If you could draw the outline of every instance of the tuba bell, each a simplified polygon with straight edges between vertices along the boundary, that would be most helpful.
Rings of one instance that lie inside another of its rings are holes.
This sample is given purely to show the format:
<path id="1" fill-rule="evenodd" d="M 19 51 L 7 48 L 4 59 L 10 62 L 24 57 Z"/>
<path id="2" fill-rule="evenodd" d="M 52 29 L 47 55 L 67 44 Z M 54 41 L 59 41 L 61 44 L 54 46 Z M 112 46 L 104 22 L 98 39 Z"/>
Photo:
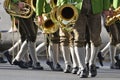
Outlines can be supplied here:
<path id="1" fill-rule="evenodd" d="M 75 23 L 75 22 L 78 18 L 78 11 L 76 7 L 72 4 L 65 4 L 63 5 L 59 7 L 58 7 L 56 15 L 57 15 L 57 19 L 61 25 L 63 29 L 69 30 L 68 31 L 72 29 L 72 27 Z"/>
<path id="2" fill-rule="evenodd" d="M 41 25 L 43 32 L 44 33 L 48 33 L 46 34 L 54 33 L 58 30 L 58 26 L 49 18 L 50 19 L 45 20 L 42 26 Z"/>
<path id="3" fill-rule="evenodd" d="M 41 25 L 39 25 L 38 21 L 34 20 L 37 22 L 35 22 L 37 25 L 43 32 L 44 33 L 48 34 L 55 33 L 58 29 L 59 28 L 55 18 L 55 14 L 51 13 L 52 11 L 49 13 L 47 13 L 42 15 L 44 20 L 43 24 Z M 52 14 L 52 19 L 51 17 Z"/>
<path id="4" fill-rule="evenodd" d="M 48 34 L 55 33 L 58 29 L 59 28 L 57 23 L 54 21 L 52 21 L 54 20 L 50 18 L 51 12 L 50 13 L 44 14 L 42 14 L 42 16 L 44 20 L 43 24 L 41 25 L 39 25 L 37 17 L 34 18 L 34 21 L 36 25 L 37 25 L 39 29 L 43 31 L 43 33 Z M 53 14 L 52 13 L 52 15 L 53 15 Z"/>
<path id="5" fill-rule="evenodd" d="M 108 16 L 107 17 L 105 23 L 106 26 L 109 26 L 116 22 L 118 20 L 120 20 L 120 7 L 116 8 L 118 9 L 113 10 L 113 16 L 112 17 Z"/>
<path id="6" fill-rule="evenodd" d="M 13 16 L 24 18 L 28 18 L 31 17 L 35 9 L 33 3 L 34 0 L 25 0 L 24 3 L 24 8 L 22 10 L 18 8 L 18 5 L 11 2 L 11 0 L 5 0 L 4 3 L 4 5 L 3 6 L 7 13 Z M 35 0 L 35 1 L 36 1 L 37 0 Z"/>

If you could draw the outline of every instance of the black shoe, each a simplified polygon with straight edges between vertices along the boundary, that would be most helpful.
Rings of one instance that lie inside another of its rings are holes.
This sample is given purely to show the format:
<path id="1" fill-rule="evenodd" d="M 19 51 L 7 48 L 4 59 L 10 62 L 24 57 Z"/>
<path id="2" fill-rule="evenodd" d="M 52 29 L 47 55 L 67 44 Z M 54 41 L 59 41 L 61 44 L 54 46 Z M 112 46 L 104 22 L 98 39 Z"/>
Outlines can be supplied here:
<path id="1" fill-rule="evenodd" d="M 97 66 L 96 65 L 96 69 L 99 69 L 101 67 Z"/>
<path id="2" fill-rule="evenodd" d="M 7 50 L 3 52 L 3 54 L 7 59 L 10 64 L 12 64 L 12 62 L 13 56 L 9 54 L 9 51 Z"/>
<path id="3" fill-rule="evenodd" d="M 89 67 L 90 71 L 90 75 L 91 77 L 95 77 L 97 74 L 97 70 L 95 65 L 93 64 Z"/>
<path id="4" fill-rule="evenodd" d="M 117 54 L 117 56 L 115 56 L 117 67 L 118 65 L 120 70 L 120 58 Z"/>
<path id="5" fill-rule="evenodd" d="M 101 54 L 101 52 L 99 52 L 97 56 L 99 61 L 100 65 L 103 66 L 103 62 L 104 58 Z"/>
<path id="6" fill-rule="evenodd" d="M 52 69 L 50 70 L 54 70 L 53 62 L 51 62 L 48 60 L 47 59 L 46 64 Z"/>
<path id="7" fill-rule="evenodd" d="M 87 63 L 86 66 L 89 72 L 89 63 Z M 96 65 L 96 69 L 99 69 L 101 67 L 97 66 Z"/>
<path id="8" fill-rule="evenodd" d="M 8 62 L 4 60 L 3 57 L 0 57 L 0 63 L 6 63 Z"/>
<path id="9" fill-rule="evenodd" d="M 89 72 L 89 63 L 86 64 L 86 68 Z"/>
<path id="10" fill-rule="evenodd" d="M 43 67 L 41 66 L 39 62 L 37 62 L 33 67 L 32 65 L 32 69 L 37 70 L 43 70 Z"/>
<path id="11" fill-rule="evenodd" d="M 64 73 L 71 73 L 72 69 L 70 65 L 69 65 L 64 69 Z"/>
<path id="12" fill-rule="evenodd" d="M 74 67 L 71 72 L 73 74 L 77 74 L 77 73 L 79 69 L 78 67 Z"/>
<path id="13" fill-rule="evenodd" d="M 60 64 L 57 63 L 56 68 L 54 68 L 54 71 L 63 71 L 63 70 Z"/>
<path id="14" fill-rule="evenodd" d="M 32 67 L 32 61 L 28 61 L 30 62 L 26 62 L 26 64 L 28 67 Z"/>
<path id="15" fill-rule="evenodd" d="M 110 67 L 110 69 L 120 69 L 119 65 L 117 64 L 119 63 L 114 63 L 116 64 L 112 64 Z"/>
<path id="16" fill-rule="evenodd" d="M 21 68 L 25 69 L 29 67 L 28 66 L 25 62 L 21 61 L 14 60 L 13 63 L 13 65 L 17 65 Z"/>
<path id="17" fill-rule="evenodd" d="M 86 68 L 82 70 L 81 71 L 79 75 L 80 78 L 87 78 L 89 74 L 88 70 Z"/>

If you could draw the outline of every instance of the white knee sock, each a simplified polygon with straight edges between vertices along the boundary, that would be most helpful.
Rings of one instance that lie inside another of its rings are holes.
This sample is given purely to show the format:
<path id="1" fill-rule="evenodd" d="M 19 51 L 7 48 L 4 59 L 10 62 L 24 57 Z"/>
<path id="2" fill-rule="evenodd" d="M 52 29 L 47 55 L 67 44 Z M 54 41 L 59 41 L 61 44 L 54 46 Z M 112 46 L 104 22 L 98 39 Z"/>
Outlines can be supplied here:
<path id="1" fill-rule="evenodd" d="M 75 46 L 75 52 L 77 59 L 78 64 L 80 69 L 82 70 L 86 68 L 85 61 L 85 49 L 86 48 L 82 47 L 83 48 Z"/>
<path id="2" fill-rule="evenodd" d="M 59 63 L 59 44 L 54 44 L 52 45 L 53 55 L 53 63 L 54 67 L 57 67 L 57 63 Z"/>
<path id="3" fill-rule="evenodd" d="M 71 46 L 70 49 L 72 59 L 73 63 L 72 62 L 73 68 L 78 67 L 78 63 L 76 58 L 75 51 L 73 46 Z"/>
<path id="4" fill-rule="evenodd" d="M 28 51 L 30 54 L 33 61 L 33 65 L 37 64 L 35 63 L 38 62 L 39 62 L 36 51 L 35 52 L 36 44 L 33 42 L 28 41 Z"/>
<path id="5" fill-rule="evenodd" d="M 111 42 L 108 42 L 106 46 L 101 50 L 103 56 L 105 57 L 109 51 L 109 47 Z"/>
<path id="6" fill-rule="evenodd" d="M 86 50 L 84 51 L 86 51 L 85 64 L 89 63 L 91 52 L 91 47 L 90 49 L 89 44 L 86 45 Z"/>
<path id="7" fill-rule="evenodd" d="M 9 53 L 11 54 L 14 50 L 20 47 L 21 41 L 22 40 L 18 40 L 9 50 L 8 48 Z M 20 49 L 18 49 L 18 50 L 19 50 Z"/>
<path id="8" fill-rule="evenodd" d="M 46 42 L 43 42 L 37 46 L 36 51 L 37 54 L 40 53 L 45 50 L 46 44 Z"/>
<path id="9" fill-rule="evenodd" d="M 99 47 L 95 47 L 93 43 L 91 43 L 91 54 L 90 58 L 89 65 L 96 64 L 96 60 L 97 54 L 99 51 Z"/>
<path id="10" fill-rule="evenodd" d="M 53 59 L 53 53 L 52 46 L 50 44 L 48 47 L 48 55 L 49 61 L 51 61 L 52 63 Z"/>
<path id="11" fill-rule="evenodd" d="M 110 56 L 111 64 L 115 64 L 116 62 L 115 58 L 116 52 L 116 46 L 110 45 L 110 49 L 109 47 L 110 51 Z"/>
<path id="12" fill-rule="evenodd" d="M 65 64 L 65 66 L 66 68 L 69 64 L 71 67 L 71 60 L 70 55 L 70 51 L 68 46 L 61 46 L 61 48 L 64 60 Z"/>
<path id="13" fill-rule="evenodd" d="M 21 46 L 20 50 L 16 56 L 15 59 L 18 61 L 22 60 L 24 56 L 27 52 L 28 48 L 27 41 L 25 40 Z"/>

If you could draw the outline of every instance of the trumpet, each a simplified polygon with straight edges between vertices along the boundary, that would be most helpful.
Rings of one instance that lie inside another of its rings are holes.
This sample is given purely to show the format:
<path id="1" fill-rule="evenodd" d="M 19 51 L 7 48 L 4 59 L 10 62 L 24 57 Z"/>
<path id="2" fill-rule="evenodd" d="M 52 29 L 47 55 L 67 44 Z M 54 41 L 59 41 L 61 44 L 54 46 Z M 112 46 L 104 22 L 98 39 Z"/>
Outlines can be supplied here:
<path id="1" fill-rule="evenodd" d="M 13 16 L 24 18 L 28 18 L 32 16 L 35 9 L 35 7 L 33 5 L 33 1 L 37 1 L 35 0 L 25 0 L 24 4 L 24 8 L 23 9 L 19 9 L 18 5 L 11 2 L 11 0 L 5 0 L 4 3 L 4 7 L 7 13 Z"/>
<path id="2" fill-rule="evenodd" d="M 113 24 L 118 20 L 120 20 L 120 7 L 119 7 L 113 11 L 113 16 L 112 17 L 108 16 L 107 17 L 105 23 L 106 26 L 109 26 Z"/>

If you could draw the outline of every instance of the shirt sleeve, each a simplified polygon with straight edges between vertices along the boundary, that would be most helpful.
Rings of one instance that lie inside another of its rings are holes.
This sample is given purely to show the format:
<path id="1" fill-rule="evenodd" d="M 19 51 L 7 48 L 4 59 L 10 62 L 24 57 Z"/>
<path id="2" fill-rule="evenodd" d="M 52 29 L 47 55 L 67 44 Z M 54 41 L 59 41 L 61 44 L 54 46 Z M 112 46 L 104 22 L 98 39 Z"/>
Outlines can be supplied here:
<path id="1" fill-rule="evenodd" d="M 37 0 L 36 5 L 36 16 L 41 16 L 43 12 L 43 9 L 45 0 Z"/>
<path id="2" fill-rule="evenodd" d="M 13 3 L 16 3 L 21 0 L 12 0 Z"/>
<path id="3" fill-rule="evenodd" d="M 103 8 L 104 10 L 108 10 L 110 8 L 111 2 L 110 0 L 103 0 Z"/>

